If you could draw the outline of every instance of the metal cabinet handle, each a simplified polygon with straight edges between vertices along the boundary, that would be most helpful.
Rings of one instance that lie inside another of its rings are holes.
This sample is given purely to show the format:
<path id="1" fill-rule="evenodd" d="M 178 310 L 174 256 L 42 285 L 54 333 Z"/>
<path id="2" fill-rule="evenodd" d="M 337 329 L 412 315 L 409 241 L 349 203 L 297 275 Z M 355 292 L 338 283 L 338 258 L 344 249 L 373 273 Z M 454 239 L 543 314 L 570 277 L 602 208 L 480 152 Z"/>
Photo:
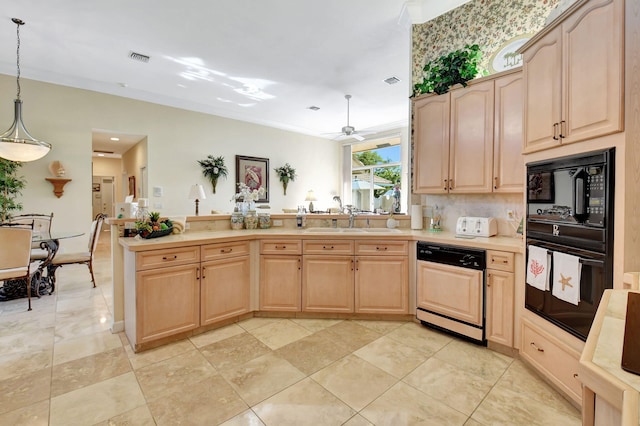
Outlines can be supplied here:
<path id="1" fill-rule="evenodd" d="M 220 249 L 220 253 L 230 253 L 234 250 L 231 248 L 227 249 Z"/>
<path id="2" fill-rule="evenodd" d="M 276 244 L 275 249 L 279 250 L 284 249 L 286 249 L 286 245 L 279 246 L 277 245 Z"/>
<path id="3" fill-rule="evenodd" d="M 354 261 L 352 258 L 351 263 L 351 271 L 354 271 Z"/>
<path id="4" fill-rule="evenodd" d="M 575 379 L 579 379 L 579 375 L 578 373 L 574 373 L 573 376 Z"/>
<path id="5" fill-rule="evenodd" d="M 563 130 L 565 126 L 563 125 L 567 123 L 566 122 L 565 120 L 562 120 L 559 125 L 560 131 L 559 138 L 561 139 L 566 138 L 566 137 Z"/>
<path id="6" fill-rule="evenodd" d="M 494 177 L 494 189 L 498 189 L 498 177 Z"/>
<path id="7" fill-rule="evenodd" d="M 200 269 L 198 266 L 196 269 L 196 280 L 200 280 Z"/>
<path id="8" fill-rule="evenodd" d="M 162 260 L 167 261 L 177 260 L 177 255 L 175 255 L 171 257 L 163 256 Z"/>
<path id="9" fill-rule="evenodd" d="M 378 251 L 382 250 L 384 251 L 388 250 L 388 247 L 384 246 L 386 247 L 376 247 L 377 252 Z"/>
<path id="10" fill-rule="evenodd" d="M 446 192 L 447 188 L 447 185 L 448 179 L 444 179 L 444 188 L 443 188 Z"/>
<path id="11" fill-rule="evenodd" d="M 298 270 L 301 270 L 301 259 L 299 258 L 297 259 L 298 265 Z"/>
<path id="12" fill-rule="evenodd" d="M 558 135 L 558 123 L 554 123 L 553 126 L 553 140 L 559 140 Z"/>
<path id="13" fill-rule="evenodd" d="M 535 348 L 538 352 L 544 352 L 544 349 L 540 348 L 533 342 L 531 342 L 530 345 Z"/>
<path id="14" fill-rule="evenodd" d="M 359 265 L 359 261 L 357 259 L 355 262 L 356 266 L 355 270 L 357 271 L 359 270 L 359 266 L 357 265 Z"/>
<path id="15" fill-rule="evenodd" d="M 203 279 L 207 277 L 205 275 L 206 267 L 202 267 L 202 273 L 201 278 Z"/>
<path id="16" fill-rule="evenodd" d="M 323 246 L 323 249 L 328 250 L 333 250 L 334 248 L 334 246 Z"/>
<path id="17" fill-rule="evenodd" d="M 453 189 L 454 183 L 453 179 L 449 179 L 449 190 L 451 191 Z"/>
<path id="18" fill-rule="evenodd" d="M 499 260 L 494 257 L 491 258 L 491 263 L 496 263 L 501 262 L 499 263 L 507 264 L 509 263 L 507 259 L 505 257 L 503 260 Z"/>

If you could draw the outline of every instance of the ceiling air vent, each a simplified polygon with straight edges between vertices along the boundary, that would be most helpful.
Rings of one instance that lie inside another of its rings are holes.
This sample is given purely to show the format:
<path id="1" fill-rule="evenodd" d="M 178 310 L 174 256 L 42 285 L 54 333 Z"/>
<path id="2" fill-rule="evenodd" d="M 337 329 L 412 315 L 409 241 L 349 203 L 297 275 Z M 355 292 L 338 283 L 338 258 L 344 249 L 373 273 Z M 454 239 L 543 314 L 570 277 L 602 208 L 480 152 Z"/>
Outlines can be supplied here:
<path id="1" fill-rule="evenodd" d="M 131 51 L 129 53 L 129 58 L 141 62 L 148 63 L 150 59 L 150 56 L 149 56 L 139 53 Z"/>
<path id="2" fill-rule="evenodd" d="M 306 109 L 309 109 L 313 111 L 317 111 L 321 108 L 317 106 L 310 106 Z"/>
<path id="3" fill-rule="evenodd" d="M 114 154 L 114 151 L 97 150 L 93 150 L 94 153 L 109 154 Z"/>
<path id="4" fill-rule="evenodd" d="M 394 76 L 387 78 L 383 80 L 386 83 L 390 85 L 396 84 L 396 83 L 400 82 L 400 79 Z"/>

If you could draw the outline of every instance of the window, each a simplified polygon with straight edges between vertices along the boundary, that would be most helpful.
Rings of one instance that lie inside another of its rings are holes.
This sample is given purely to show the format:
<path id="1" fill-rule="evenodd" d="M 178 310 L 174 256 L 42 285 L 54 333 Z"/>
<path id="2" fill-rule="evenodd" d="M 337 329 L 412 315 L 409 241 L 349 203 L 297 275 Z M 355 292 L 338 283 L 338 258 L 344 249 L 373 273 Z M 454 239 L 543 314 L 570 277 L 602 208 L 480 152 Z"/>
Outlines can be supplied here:
<path id="1" fill-rule="evenodd" d="M 401 212 L 401 153 L 400 136 L 387 139 L 367 142 L 351 146 L 352 155 L 351 174 L 351 202 L 353 206 L 362 211 L 368 211 Z"/>

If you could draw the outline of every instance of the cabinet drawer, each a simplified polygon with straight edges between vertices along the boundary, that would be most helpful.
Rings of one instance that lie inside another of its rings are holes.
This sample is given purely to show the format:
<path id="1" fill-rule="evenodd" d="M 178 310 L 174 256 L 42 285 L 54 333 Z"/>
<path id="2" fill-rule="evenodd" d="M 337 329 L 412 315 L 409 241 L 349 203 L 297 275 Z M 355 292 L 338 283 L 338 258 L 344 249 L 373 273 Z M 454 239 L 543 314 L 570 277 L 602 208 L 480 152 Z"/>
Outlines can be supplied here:
<path id="1" fill-rule="evenodd" d="M 302 254 L 302 240 L 282 240 L 271 239 L 267 240 L 260 240 L 260 254 L 292 254 L 297 255 Z"/>
<path id="2" fill-rule="evenodd" d="M 351 240 L 323 240 L 317 241 L 310 240 L 306 241 L 303 241 L 303 254 L 353 254 L 354 250 L 354 242 Z"/>
<path id="3" fill-rule="evenodd" d="M 514 272 L 514 253 L 508 252 L 488 250 L 487 253 L 487 268 L 509 272 Z"/>
<path id="4" fill-rule="evenodd" d="M 360 255 L 408 255 L 408 242 L 406 241 L 363 240 L 355 242 L 355 254 Z"/>
<path id="5" fill-rule="evenodd" d="M 581 405 L 582 399 L 582 384 L 578 377 L 580 353 L 564 345 L 560 341 L 523 319 L 522 329 L 521 356 L 545 375 L 548 379 L 562 390 L 568 396 L 577 403 Z"/>
<path id="6" fill-rule="evenodd" d="M 200 246 L 189 246 L 179 248 L 155 250 L 145 251 L 136 253 L 136 270 L 141 271 L 161 267 L 174 266 L 192 263 L 196 263 L 200 261 Z"/>
<path id="7" fill-rule="evenodd" d="M 201 257 L 203 262 L 205 261 L 218 259 L 235 256 L 246 255 L 250 253 L 250 243 L 247 241 L 240 241 L 236 242 L 219 243 L 201 246 Z"/>

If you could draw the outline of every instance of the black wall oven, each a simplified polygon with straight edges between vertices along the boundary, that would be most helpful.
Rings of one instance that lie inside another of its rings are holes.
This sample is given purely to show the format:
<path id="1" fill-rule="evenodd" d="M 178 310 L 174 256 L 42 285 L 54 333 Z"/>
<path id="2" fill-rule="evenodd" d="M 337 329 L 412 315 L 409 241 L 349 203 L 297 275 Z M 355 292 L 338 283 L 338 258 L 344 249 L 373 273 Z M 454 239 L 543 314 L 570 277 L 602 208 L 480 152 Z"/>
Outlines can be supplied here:
<path id="1" fill-rule="evenodd" d="M 613 212 L 614 166 L 615 148 L 527 164 L 527 274 L 533 267 L 530 246 L 538 247 L 548 252 L 548 289 L 542 289 L 526 283 L 525 293 L 525 307 L 579 338 L 585 341 L 604 290 L 613 287 Z M 554 263 L 551 256 L 554 252 L 565 253 L 576 257 L 580 266 L 578 297 L 577 305 L 563 300 L 553 295 L 553 288 L 562 284 L 554 281 Z"/>

